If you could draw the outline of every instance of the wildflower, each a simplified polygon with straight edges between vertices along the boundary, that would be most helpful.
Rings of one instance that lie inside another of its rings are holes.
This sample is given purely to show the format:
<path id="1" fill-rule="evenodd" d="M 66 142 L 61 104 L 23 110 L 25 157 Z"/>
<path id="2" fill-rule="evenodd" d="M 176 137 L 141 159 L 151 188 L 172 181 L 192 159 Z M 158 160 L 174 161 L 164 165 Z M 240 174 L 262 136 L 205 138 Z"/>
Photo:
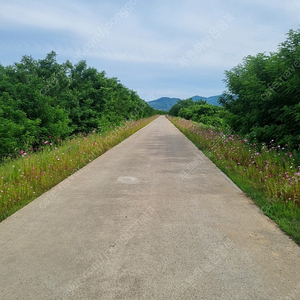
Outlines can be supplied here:
<path id="1" fill-rule="evenodd" d="M 249 141 L 245 138 L 244 141 L 245 143 Z"/>
<path id="2" fill-rule="evenodd" d="M 49 141 L 45 141 L 44 144 L 47 144 L 48 142 Z"/>
<path id="3" fill-rule="evenodd" d="M 22 150 L 19 152 L 22 154 L 25 152 Z"/>

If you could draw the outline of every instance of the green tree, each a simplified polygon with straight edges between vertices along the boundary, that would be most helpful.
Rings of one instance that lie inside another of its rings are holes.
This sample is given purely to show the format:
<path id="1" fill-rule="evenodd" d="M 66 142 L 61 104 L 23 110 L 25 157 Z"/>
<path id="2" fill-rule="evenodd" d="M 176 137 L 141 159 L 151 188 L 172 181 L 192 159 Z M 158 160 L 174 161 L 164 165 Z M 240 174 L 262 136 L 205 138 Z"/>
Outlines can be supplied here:
<path id="1" fill-rule="evenodd" d="M 225 82 L 227 86 L 228 90 L 221 99 L 220 103 L 231 113 L 226 115 L 226 120 L 235 131 L 246 134 L 253 140 L 260 142 L 269 143 L 272 139 L 281 144 L 287 144 L 292 148 L 296 148 L 300 143 L 300 127 L 298 122 L 299 118 L 300 86 L 300 30 L 296 31 L 291 30 L 288 34 L 286 41 L 279 45 L 279 52 L 268 55 L 261 53 L 254 56 L 249 56 L 244 59 L 242 63 L 230 70 L 225 72 L 226 76 Z"/>
<path id="2" fill-rule="evenodd" d="M 24 56 L 19 63 L 5 67 L 0 65 L 0 153 L 1 157 L 32 147 L 37 147 L 50 136 L 55 136 L 63 138 L 75 133 L 88 133 L 97 128 L 104 131 L 113 125 L 118 125 L 123 121 L 129 119 L 137 119 L 152 115 L 156 112 L 133 91 L 121 84 L 117 78 L 107 78 L 104 71 L 99 72 L 94 68 L 88 67 L 85 61 L 81 61 L 74 65 L 69 61 L 59 65 L 56 60 L 56 53 L 52 51 L 44 59 L 36 61 L 30 56 Z"/>

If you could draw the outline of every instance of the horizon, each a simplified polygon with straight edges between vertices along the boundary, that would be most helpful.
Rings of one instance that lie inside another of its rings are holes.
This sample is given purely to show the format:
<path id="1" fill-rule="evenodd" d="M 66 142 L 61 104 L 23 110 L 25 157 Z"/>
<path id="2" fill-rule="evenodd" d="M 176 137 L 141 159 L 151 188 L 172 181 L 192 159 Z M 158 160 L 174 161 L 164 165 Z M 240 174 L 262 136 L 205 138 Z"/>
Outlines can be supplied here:
<path id="1" fill-rule="evenodd" d="M 145 102 L 148 102 L 146 103 L 159 100 L 163 98 L 175 99 L 186 100 L 184 99 L 189 99 L 194 97 L 198 97 L 202 98 L 202 97 L 207 99 L 208 98 L 220 96 L 223 94 L 218 95 L 206 96 L 201 95 L 201 96 L 199 94 L 189 97 L 185 98 L 173 97 L 163 96 L 156 99 L 150 100 Z"/>

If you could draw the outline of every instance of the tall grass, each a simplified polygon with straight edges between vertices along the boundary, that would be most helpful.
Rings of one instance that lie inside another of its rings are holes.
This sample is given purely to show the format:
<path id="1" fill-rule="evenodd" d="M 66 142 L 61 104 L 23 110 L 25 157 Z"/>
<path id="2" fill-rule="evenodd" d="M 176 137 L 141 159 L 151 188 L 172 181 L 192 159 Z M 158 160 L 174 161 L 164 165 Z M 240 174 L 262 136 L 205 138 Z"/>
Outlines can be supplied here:
<path id="1" fill-rule="evenodd" d="M 96 158 L 131 135 L 154 120 L 157 116 L 146 119 L 142 119 L 137 121 L 129 121 L 123 124 L 123 126 L 112 128 L 104 134 L 94 132 L 86 136 L 77 136 L 65 141 L 61 141 L 55 137 L 49 137 L 49 140 L 43 142 L 44 146 L 42 150 L 38 152 L 20 152 L 20 157 L 16 159 L 8 159 L 1 164 L 0 169 L 0 222 L 6 218 L 75 172 Z"/>
<path id="2" fill-rule="evenodd" d="M 271 141 L 269 146 L 254 144 L 250 144 L 247 139 L 232 133 L 228 130 L 226 131 L 188 121 L 184 119 L 172 117 L 168 117 L 175 126 L 179 129 L 207 156 L 243 190 L 256 201 L 264 213 L 273 219 L 279 224 L 281 228 L 294 237 L 296 241 L 300 244 L 300 165 L 299 154 L 295 151 L 293 152 L 287 151 L 286 146 L 271 144 L 275 141 Z"/>

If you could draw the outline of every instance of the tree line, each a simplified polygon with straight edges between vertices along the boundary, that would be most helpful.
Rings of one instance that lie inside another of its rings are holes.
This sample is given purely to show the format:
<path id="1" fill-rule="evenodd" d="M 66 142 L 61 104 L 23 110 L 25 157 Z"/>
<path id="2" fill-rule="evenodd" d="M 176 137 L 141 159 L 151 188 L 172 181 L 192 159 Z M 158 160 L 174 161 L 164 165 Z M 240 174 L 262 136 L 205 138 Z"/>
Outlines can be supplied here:
<path id="1" fill-rule="evenodd" d="M 212 126 L 221 127 L 224 125 L 224 116 L 225 112 L 223 108 L 219 106 L 215 105 L 209 104 L 204 100 L 193 101 L 193 98 L 188 98 L 190 99 L 180 100 L 170 109 L 169 114 L 173 116 L 177 116 L 200 123 Z"/>
<path id="2" fill-rule="evenodd" d="M 21 149 L 26 149 L 38 147 L 51 136 L 62 139 L 74 134 L 91 132 L 97 130 L 101 132 L 105 131 L 112 125 L 118 125 L 122 122 L 129 119 L 135 120 L 153 115 L 157 112 L 152 108 L 133 91 L 127 88 L 116 78 L 107 78 L 104 71 L 100 72 L 94 68 L 88 67 L 85 61 L 81 61 L 74 65 L 70 61 L 60 64 L 56 61 L 56 52 L 50 52 L 45 59 L 35 60 L 30 56 L 23 56 L 20 62 L 5 67 L 0 64 L 0 158 L 17 152 Z"/>
<path id="3" fill-rule="evenodd" d="M 192 100 L 181 100 L 171 108 L 170 114 L 201 122 L 210 125 L 230 127 L 231 131 L 245 136 L 252 141 L 266 144 L 275 143 L 283 145 L 287 145 L 290 149 L 298 149 L 300 144 L 300 30 L 290 30 L 285 41 L 279 45 L 277 52 L 267 54 L 265 53 L 260 53 L 255 56 L 246 56 L 241 63 L 229 71 L 225 71 L 225 82 L 228 90 L 221 96 L 219 101 L 223 108 L 215 107 L 206 103 L 193 103 Z"/>

